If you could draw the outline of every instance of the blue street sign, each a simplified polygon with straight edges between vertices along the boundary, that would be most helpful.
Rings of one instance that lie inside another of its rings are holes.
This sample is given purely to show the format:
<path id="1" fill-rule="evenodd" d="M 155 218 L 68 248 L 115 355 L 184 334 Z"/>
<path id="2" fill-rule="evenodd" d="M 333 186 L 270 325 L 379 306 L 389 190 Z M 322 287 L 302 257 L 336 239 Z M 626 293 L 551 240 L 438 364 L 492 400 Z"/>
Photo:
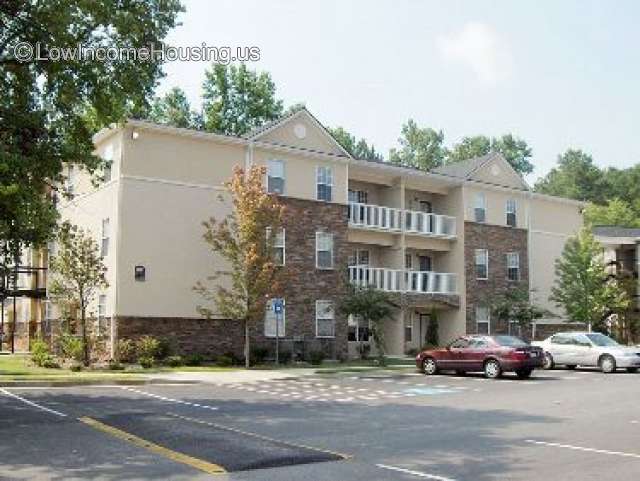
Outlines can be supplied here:
<path id="1" fill-rule="evenodd" d="M 273 300 L 272 304 L 274 313 L 279 314 L 283 312 L 283 300 L 278 298 L 277 298 Z"/>

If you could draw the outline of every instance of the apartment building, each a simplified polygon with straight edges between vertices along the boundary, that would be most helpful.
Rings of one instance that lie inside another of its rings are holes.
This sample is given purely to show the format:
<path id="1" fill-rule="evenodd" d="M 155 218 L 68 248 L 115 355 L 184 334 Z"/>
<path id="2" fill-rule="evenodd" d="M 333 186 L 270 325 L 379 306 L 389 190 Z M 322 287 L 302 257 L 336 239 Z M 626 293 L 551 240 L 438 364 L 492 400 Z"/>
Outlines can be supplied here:
<path id="1" fill-rule="evenodd" d="M 640 283 L 638 283 L 639 274 L 640 244 L 640 228 L 628 228 L 616 226 L 597 226 L 593 228 L 593 233 L 597 241 L 602 245 L 603 251 L 603 259 L 607 268 L 609 275 L 620 278 L 633 278 L 638 285 L 635 295 L 634 312 L 640 312 Z"/>
<path id="2" fill-rule="evenodd" d="M 214 258 L 203 240 L 202 220 L 222 217 L 229 213 L 229 204 L 218 200 L 235 166 L 266 165 L 265 189 L 279 195 L 287 210 L 278 246 L 284 269 L 293 273 L 284 298 L 285 308 L 278 328 L 281 350 L 291 350 L 296 357 L 320 348 L 330 357 L 342 358 L 356 355 L 358 345 L 369 342 L 369 327 L 364 320 L 348 319 L 336 308 L 345 292 L 345 281 L 389 291 L 398 307 L 386 325 L 387 351 L 398 355 L 423 344 L 429 323 L 437 319 L 440 342 L 445 342 L 463 333 L 509 333 L 513 328 L 491 319 L 490 300 L 507 289 L 519 286 L 529 289 L 535 301 L 555 312 L 547 299 L 553 279 L 553 264 L 568 238 L 582 226 L 581 203 L 533 193 L 501 155 L 493 154 L 426 172 L 379 162 L 352 158 L 305 108 L 241 138 L 170 127 L 132 120 L 120 127 L 102 131 L 94 137 L 97 153 L 112 162 L 102 185 L 93 187 L 87 176 L 70 168 L 68 186 L 75 198 L 60 203 L 61 217 L 93 232 L 101 247 L 108 270 L 109 284 L 92 308 L 112 346 L 116 339 L 148 334 L 171 339 L 180 351 L 214 354 L 242 351 L 241 325 L 223 318 L 202 319 L 195 308 L 203 302 L 191 287 L 225 265 L 221 259 Z M 251 328 L 254 345 L 274 346 L 276 317 L 268 309 L 263 324 Z"/>

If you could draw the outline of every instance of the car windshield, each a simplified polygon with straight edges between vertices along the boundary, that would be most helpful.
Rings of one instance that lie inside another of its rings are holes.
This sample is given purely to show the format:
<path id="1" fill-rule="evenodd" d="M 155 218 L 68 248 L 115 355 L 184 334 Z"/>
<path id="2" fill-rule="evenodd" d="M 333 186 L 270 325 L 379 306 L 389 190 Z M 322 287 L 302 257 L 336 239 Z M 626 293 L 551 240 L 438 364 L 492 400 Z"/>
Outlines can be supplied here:
<path id="1" fill-rule="evenodd" d="M 590 333 L 585 336 L 597 346 L 603 347 L 610 346 L 617 346 L 618 344 L 616 341 L 605 335 L 598 333 Z"/>
<path id="2" fill-rule="evenodd" d="M 522 340 L 514 336 L 494 336 L 495 342 L 502 346 L 517 347 L 521 347 L 529 345 Z"/>

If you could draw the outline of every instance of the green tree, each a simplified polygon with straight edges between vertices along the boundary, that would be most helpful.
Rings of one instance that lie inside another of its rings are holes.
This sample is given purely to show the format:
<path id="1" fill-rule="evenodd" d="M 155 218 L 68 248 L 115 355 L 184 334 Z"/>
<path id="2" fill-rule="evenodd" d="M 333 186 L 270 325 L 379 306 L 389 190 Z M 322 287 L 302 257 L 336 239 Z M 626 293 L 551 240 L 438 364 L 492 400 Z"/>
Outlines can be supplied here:
<path id="1" fill-rule="evenodd" d="M 198 114 L 192 111 L 188 100 L 183 90 L 177 87 L 170 89 L 163 97 L 155 97 L 150 111 L 149 120 L 157 123 L 169 125 L 182 128 L 198 128 Z"/>
<path id="2" fill-rule="evenodd" d="M 244 135 L 267 122 L 279 118 L 283 111 L 283 101 L 276 99 L 276 88 L 269 73 L 265 72 L 258 73 L 249 69 L 243 64 L 237 65 L 227 65 L 215 64 L 205 72 L 205 79 L 203 83 L 203 97 L 204 129 L 208 131 L 222 134 L 240 136 Z"/>
<path id="3" fill-rule="evenodd" d="M 81 229 L 68 223 L 64 223 L 61 227 L 58 236 L 58 253 L 50 261 L 49 269 L 52 274 L 52 279 L 49 291 L 52 299 L 64 309 L 69 306 L 76 306 L 80 312 L 80 325 L 82 333 L 83 351 L 83 363 L 89 366 L 90 358 L 88 332 L 86 323 L 87 319 L 87 309 L 94 298 L 97 290 L 108 288 L 108 283 L 105 276 L 107 270 L 99 251 L 99 246 L 91 236 Z"/>
<path id="4" fill-rule="evenodd" d="M 276 196 L 266 193 L 263 184 L 266 171 L 264 167 L 254 165 L 246 172 L 239 167 L 235 168 L 231 180 L 227 182 L 226 187 L 232 203 L 232 212 L 221 220 L 211 218 L 203 223 L 205 230 L 204 239 L 215 256 L 220 256 L 229 265 L 229 269 L 216 271 L 204 281 L 199 281 L 193 289 L 210 305 L 197 307 L 198 311 L 208 319 L 216 315 L 243 323 L 245 335 L 244 355 L 246 367 L 250 366 L 250 330 L 264 319 L 267 298 L 280 296 L 285 278 L 283 270 L 275 264 L 273 249 L 274 237 L 281 226 L 284 210 Z"/>
<path id="5" fill-rule="evenodd" d="M 602 248 L 589 230 L 585 228 L 576 236 L 571 238 L 566 242 L 562 255 L 555 261 L 555 282 L 550 299 L 565 310 L 570 320 L 587 324 L 592 324 L 597 329 L 602 329 L 602 323 L 606 316 L 613 312 L 618 312 L 628 308 L 630 301 L 624 289 L 617 280 L 608 276 L 602 258 Z"/>
<path id="6" fill-rule="evenodd" d="M 584 201 L 589 201 L 599 204 L 604 204 L 607 198 L 607 185 L 602 172 L 594 163 L 590 155 L 580 150 L 570 149 L 558 157 L 558 165 L 552 169 L 547 175 L 536 182 L 534 188 L 536 192 Z"/>
<path id="7" fill-rule="evenodd" d="M 424 170 L 429 170 L 442 165 L 446 156 L 446 150 L 443 145 L 444 139 L 444 135 L 442 131 L 437 131 L 431 128 L 420 128 L 413 119 L 409 119 L 402 127 L 401 136 L 398 140 L 400 147 L 399 149 L 392 148 L 389 153 L 389 161 L 395 164 L 410 167 L 418 168 Z"/>
<path id="8" fill-rule="evenodd" d="M 600 225 L 610 225 L 626 227 L 636 227 L 640 226 L 640 220 L 636 211 L 625 201 L 616 198 L 611 200 L 605 205 L 589 204 L 584 211 L 584 218 L 586 223 L 593 226 Z"/>
<path id="9" fill-rule="evenodd" d="M 370 287 L 361 287 L 349 286 L 348 293 L 341 301 L 338 307 L 340 311 L 347 316 L 351 315 L 369 321 L 371 326 L 371 333 L 377 352 L 379 361 L 381 365 L 385 365 L 385 355 L 386 349 L 384 333 L 384 329 L 385 321 L 391 318 L 392 313 L 395 306 L 386 292 Z"/>
<path id="10" fill-rule="evenodd" d="M 121 120 L 127 115 L 139 111 L 145 104 L 162 72 L 160 60 L 140 61 L 133 58 L 116 60 L 91 58 L 42 61 L 38 57 L 20 58 L 25 52 L 25 44 L 40 45 L 40 56 L 54 55 L 50 47 L 116 47 L 129 46 L 138 48 L 152 44 L 158 46 L 171 28 L 176 25 L 176 16 L 182 9 L 178 0 L 152 0 L 145 2 L 51 0 L 34 2 L 30 1 L 8 0 L 0 3 L 0 153 L 0 238 L 8 241 L 10 250 L 19 251 L 22 247 L 41 244 L 51 237 L 57 218 L 57 213 L 47 192 L 63 178 L 63 162 L 74 163 L 92 172 L 100 166 L 100 161 L 93 153 L 92 135 L 95 129 Z"/>
<path id="11" fill-rule="evenodd" d="M 357 140 L 355 136 L 351 134 L 342 127 L 337 127 L 333 128 L 328 128 L 328 130 L 337 142 L 355 158 L 360 159 L 383 161 L 382 155 L 376 151 L 372 143 L 370 146 L 365 139 Z"/>
<path id="12" fill-rule="evenodd" d="M 531 303 L 528 288 L 522 286 L 510 289 L 493 299 L 491 307 L 492 314 L 499 320 L 505 323 L 512 321 L 516 322 L 520 329 L 528 329 L 533 321 L 542 317 L 548 313 L 546 310 Z"/>
<path id="13" fill-rule="evenodd" d="M 448 152 L 447 160 L 448 164 L 486 155 L 491 152 L 496 152 L 502 154 L 509 164 L 521 175 L 530 174 L 533 170 L 533 166 L 530 161 L 532 154 L 532 150 L 524 140 L 513 136 L 512 134 L 506 134 L 499 137 L 490 138 L 482 135 L 465 137 Z"/>

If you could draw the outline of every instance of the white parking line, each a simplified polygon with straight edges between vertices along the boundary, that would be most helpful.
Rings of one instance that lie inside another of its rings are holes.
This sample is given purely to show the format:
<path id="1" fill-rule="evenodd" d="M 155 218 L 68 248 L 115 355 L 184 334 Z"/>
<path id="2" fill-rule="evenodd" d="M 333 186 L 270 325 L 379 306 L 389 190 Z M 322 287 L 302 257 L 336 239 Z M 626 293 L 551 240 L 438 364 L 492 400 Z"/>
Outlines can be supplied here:
<path id="1" fill-rule="evenodd" d="M 0 392 L 8 396 L 18 400 L 26 404 L 46 412 L 56 415 L 60 417 L 67 417 L 67 415 L 58 411 L 48 408 L 26 399 L 22 397 L 8 391 L 4 389 L 0 388 Z"/>
<path id="2" fill-rule="evenodd" d="M 143 395 L 157 399 L 163 401 L 168 402 L 185 405 L 193 407 L 197 407 L 203 409 L 212 410 L 216 410 L 219 408 L 211 406 L 204 405 L 167 397 L 135 389 L 121 386 L 121 389 Z"/>
<path id="3" fill-rule="evenodd" d="M 611 451 L 599 449 L 583 447 L 571 445 L 556 443 L 552 443 L 540 441 L 533 440 L 525 440 L 527 443 L 551 447 L 563 448 L 568 449 L 587 452 L 612 455 L 616 456 L 629 457 L 633 458 L 640 459 L 640 454 L 615 451 Z"/>
<path id="4" fill-rule="evenodd" d="M 411 475 L 418 477 L 440 481 L 456 481 L 451 478 L 449 478 L 417 471 L 402 468 L 388 465 L 380 464 L 375 465 L 380 468 L 398 472 Z"/>

